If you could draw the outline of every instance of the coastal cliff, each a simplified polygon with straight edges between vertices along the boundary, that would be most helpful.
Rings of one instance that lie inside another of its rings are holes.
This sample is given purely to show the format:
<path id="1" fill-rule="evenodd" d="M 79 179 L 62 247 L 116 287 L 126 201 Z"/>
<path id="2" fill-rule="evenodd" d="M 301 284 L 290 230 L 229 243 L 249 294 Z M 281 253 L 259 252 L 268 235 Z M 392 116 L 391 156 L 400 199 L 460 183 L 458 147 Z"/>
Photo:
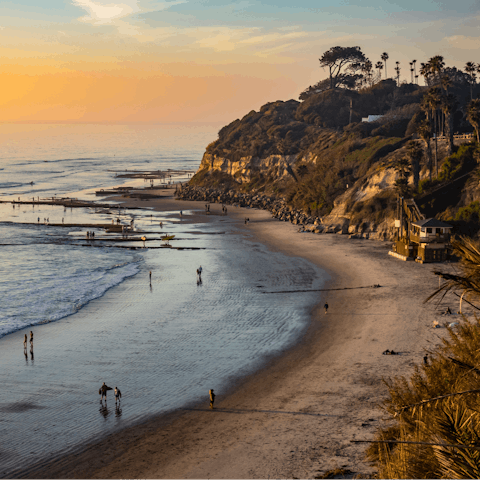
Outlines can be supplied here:
<path id="1" fill-rule="evenodd" d="M 409 84 L 397 86 L 393 80 L 386 80 L 360 92 L 348 90 L 330 90 L 312 95 L 302 102 L 292 100 L 269 103 L 222 128 L 216 140 L 207 146 L 197 173 L 179 194 L 179 198 L 199 199 L 268 209 L 279 219 L 291 221 L 315 232 L 335 232 L 380 239 L 392 239 L 397 196 L 412 196 L 420 200 L 426 216 L 438 216 L 448 221 L 471 222 L 471 216 L 480 226 L 480 207 L 477 200 L 476 184 L 465 181 L 455 184 L 461 195 L 452 195 L 449 202 L 439 199 L 435 192 L 468 173 L 473 175 L 477 167 L 478 148 L 473 144 L 458 147 L 471 139 L 456 139 L 454 147 L 445 136 L 436 141 L 426 140 L 416 133 L 425 121 L 425 114 L 420 105 L 427 88 Z M 459 111 L 456 128 L 467 128 L 464 112 Z M 373 114 L 377 115 L 372 123 L 361 119 Z"/>

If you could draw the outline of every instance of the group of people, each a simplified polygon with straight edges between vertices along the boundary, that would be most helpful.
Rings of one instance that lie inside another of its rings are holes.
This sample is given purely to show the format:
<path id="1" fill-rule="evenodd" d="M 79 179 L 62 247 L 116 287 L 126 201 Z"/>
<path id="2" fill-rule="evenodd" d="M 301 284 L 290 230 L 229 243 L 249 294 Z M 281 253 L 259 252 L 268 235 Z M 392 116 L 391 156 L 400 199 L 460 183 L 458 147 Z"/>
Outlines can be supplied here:
<path id="1" fill-rule="evenodd" d="M 87 231 L 86 236 L 86 238 L 93 238 L 95 237 L 95 233 L 92 231 Z"/>

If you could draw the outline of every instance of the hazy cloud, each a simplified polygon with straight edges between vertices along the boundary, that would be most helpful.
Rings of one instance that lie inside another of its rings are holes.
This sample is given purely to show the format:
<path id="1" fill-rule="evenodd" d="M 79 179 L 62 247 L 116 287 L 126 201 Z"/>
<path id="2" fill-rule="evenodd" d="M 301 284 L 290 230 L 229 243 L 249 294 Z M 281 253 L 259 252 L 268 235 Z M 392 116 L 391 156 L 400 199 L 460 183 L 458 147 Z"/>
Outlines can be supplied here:
<path id="1" fill-rule="evenodd" d="M 98 25 L 112 24 L 114 20 L 128 16 L 139 11 L 140 11 L 136 0 L 127 0 L 127 3 L 118 3 L 120 4 L 101 2 L 103 1 L 83 0 L 73 0 L 73 4 L 82 8 L 87 11 L 89 15 L 84 17 L 81 17 L 80 20 Z"/>

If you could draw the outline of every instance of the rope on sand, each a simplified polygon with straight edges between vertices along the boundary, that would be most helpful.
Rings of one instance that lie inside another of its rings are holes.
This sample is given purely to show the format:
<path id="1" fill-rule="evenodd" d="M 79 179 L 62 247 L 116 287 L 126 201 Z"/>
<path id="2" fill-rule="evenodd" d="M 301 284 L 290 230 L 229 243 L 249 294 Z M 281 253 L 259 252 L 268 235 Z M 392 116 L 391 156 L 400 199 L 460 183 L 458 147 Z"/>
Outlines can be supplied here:
<path id="1" fill-rule="evenodd" d="M 336 288 L 320 289 L 298 290 L 290 290 L 280 291 L 267 292 L 265 291 L 261 293 L 267 294 L 288 293 L 297 293 L 312 292 L 335 291 L 347 290 L 356 289 L 375 288 L 379 288 L 382 286 L 378 284 L 374 284 L 376 285 L 363 286 L 353 287 L 342 287 Z"/>

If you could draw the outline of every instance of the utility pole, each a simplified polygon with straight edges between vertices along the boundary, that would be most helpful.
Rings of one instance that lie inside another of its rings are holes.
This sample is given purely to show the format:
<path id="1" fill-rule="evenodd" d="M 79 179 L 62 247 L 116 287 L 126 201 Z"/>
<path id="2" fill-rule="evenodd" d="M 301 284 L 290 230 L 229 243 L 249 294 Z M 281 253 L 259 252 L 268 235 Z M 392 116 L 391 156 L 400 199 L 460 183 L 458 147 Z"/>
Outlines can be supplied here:
<path id="1" fill-rule="evenodd" d="M 350 107 L 349 124 L 353 123 L 352 122 L 352 118 L 353 104 L 353 100 L 354 99 L 350 98 Z"/>

